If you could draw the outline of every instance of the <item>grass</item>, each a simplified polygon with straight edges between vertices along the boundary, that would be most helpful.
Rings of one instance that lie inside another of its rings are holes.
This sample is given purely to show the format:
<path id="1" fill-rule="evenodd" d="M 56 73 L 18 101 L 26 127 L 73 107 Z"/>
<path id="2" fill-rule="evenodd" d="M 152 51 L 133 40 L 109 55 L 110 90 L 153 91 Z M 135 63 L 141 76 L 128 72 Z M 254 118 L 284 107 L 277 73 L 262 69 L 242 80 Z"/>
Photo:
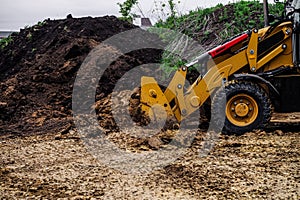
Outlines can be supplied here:
<path id="1" fill-rule="evenodd" d="M 246 30 L 249 30 L 255 28 L 262 28 L 264 25 L 263 5 L 258 0 L 248 1 L 243 1 L 243 0 L 227 5 L 219 4 L 216 6 L 211 8 L 199 9 L 192 11 L 185 15 L 179 16 L 170 16 L 167 20 L 158 22 L 154 27 L 170 29 L 184 34 L 196 41 L 206 49 L 209 49 L 227 39 Z M 176 55 L 175 56 L 165 52 L 162 59 L 162 68 L 167 72 L 172 71 L 185 62 Z M 284 9 L 283 4 L 269 4 L 269 9 L 270 13 L 276 16 L 280 16 Z M 162 39 L 166 41 L 170 36 L 164 32 L 163 34 L 159 34 Z M 176 52 L 176 49 L 169 49 L 169 52 Z"/>

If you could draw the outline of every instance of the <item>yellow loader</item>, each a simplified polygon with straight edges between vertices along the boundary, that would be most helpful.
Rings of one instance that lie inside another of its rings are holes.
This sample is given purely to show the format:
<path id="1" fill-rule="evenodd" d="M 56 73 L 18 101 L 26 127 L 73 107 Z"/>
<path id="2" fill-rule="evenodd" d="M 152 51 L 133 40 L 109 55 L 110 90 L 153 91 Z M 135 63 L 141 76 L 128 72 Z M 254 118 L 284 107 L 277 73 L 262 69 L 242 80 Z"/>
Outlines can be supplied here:
<path id="1" fill-rule="evenodd" d="M 256 129 L 264 128 L 269 122 L 273 111 L 278 112 L 300 112 L 300 22 L 299 18 L 300 6 L 300 0 L 294 0 L 285 2 L 285 8 L 282 19 L 270 26 L 268 21 L 272 18 L 268 11 L 268 2 L 264 0 L 265 20 L 266 28 L 249 30 L 234 37 L 229 39 L 221 45 L 201 55 L 194 61 L 183 66 L 177 70 L 166 90 L 162 90 L 154 78 L 145 76 L 141 78 L 141 109 L 146 115 L 150 116 L 151 120 L 160 120 L 163 112 L 175 117 L 179 123 L 186 118 L 208 101 L 210 94 L 214 94 L 211 105 L 212 115 L 211 123 L 221 123 L 223 132 L 230 133 L 242 133 Z M 204 64 L 208 70 L 205 74 L 201 74 L 193 84 L 188 88 L 184 88 L 188 68 L 198 63 Z M 226 101 L 224 107 L 221 102 L 225 97 Z M 225 114 L 225 121 L 221 119 Z"/>

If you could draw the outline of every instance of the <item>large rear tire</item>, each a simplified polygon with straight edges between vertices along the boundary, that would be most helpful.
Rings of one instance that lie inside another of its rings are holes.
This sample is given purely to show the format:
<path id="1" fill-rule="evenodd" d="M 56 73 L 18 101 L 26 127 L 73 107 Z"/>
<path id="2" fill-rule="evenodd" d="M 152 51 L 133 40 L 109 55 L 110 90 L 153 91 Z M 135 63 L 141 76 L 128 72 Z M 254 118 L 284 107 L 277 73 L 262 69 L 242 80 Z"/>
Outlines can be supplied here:
<path id="1" fill-rule="evenodd" d="M 235 81 L 233 82 L 229 82 L 224 88 L 217 91 L 212 104 L 212 119 L 211 123 L 213 123 L 218 127 L 223 127 L 221 132 L 228 134 L 241 134 L 250 131 L 254 129 L 261 129 L 265 127 L 269 122 L 271 117 L 271 102 L 266 92 L 259 85 L 249 82 L 239 82 Z M 224 102 L 224 98 L 226 98 L 226 102 L 224 106 Z M 225 115 L 225 121 L 223 120 Z"/>

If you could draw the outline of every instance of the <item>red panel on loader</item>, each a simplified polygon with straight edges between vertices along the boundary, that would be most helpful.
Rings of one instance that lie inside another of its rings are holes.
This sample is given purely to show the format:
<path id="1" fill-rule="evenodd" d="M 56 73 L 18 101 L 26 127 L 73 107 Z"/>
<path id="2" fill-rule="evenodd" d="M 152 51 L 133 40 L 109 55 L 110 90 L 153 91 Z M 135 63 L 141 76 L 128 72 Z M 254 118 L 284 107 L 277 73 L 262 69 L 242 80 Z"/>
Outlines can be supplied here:
<path id="1" fill-rule="evenodd" d="M 213 49 L 208 52 L 211 56 L 213 58 L 219 55 L 228 49 L 241 42 L 247 39 L 250 36 L 246 33 L 243 34 L 233 39 L 228 42 Z"/>

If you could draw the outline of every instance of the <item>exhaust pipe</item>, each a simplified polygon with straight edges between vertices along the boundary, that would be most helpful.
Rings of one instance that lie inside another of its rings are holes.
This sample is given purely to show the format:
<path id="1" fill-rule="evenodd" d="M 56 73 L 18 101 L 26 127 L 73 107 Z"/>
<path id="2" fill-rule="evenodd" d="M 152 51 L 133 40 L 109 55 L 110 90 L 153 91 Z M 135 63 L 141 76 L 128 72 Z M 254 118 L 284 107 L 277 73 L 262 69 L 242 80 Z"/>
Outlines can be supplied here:
<path id="1" fill-rule="evenodd" d="M 264 13 L 264 23 L 265 27 L 269 26 L 270 25 L 269 22 L 269 13 L 268 0 L 263 0 L 263 3 L 264 7 L 263 5 L 264 9 L 263 7 Z"/>

